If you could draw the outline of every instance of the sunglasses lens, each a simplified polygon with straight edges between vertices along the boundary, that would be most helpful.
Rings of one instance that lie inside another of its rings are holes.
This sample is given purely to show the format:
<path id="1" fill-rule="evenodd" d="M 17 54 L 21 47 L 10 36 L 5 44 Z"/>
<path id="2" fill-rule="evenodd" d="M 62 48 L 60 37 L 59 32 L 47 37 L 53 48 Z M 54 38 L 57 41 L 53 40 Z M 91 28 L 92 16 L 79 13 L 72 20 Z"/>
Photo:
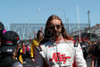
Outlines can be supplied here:
<path id="1" fill-rule="evenodd" d="M 48 28 L 53 29 L 55 29 L 55 27 L 58 29 L 62 28 L 61 27 L 61 25 L 51 25 L 53 26 L 48 26 Z"/>
<path id="2" fill-rule="evenodd" d="M 60 29 L 61 27 L 61 25 L 56 25 L 57 29 Z"/>
<path id="3" fill-rule="evenodd" d="M 51 30 L 52 29 L 56 28 L 54 26 L 50 26 Z"/>

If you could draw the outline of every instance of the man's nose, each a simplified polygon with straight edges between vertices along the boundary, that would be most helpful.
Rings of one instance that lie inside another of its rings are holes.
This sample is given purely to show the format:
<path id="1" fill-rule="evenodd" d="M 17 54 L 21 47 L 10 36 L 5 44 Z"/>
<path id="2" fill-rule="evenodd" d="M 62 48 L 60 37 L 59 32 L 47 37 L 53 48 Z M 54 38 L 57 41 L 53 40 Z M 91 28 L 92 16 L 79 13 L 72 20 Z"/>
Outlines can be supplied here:
<path id="1" fill-rule="evenodd" d="M 57 30 L 57 27 L 55 25 L 54 30 Z"/>

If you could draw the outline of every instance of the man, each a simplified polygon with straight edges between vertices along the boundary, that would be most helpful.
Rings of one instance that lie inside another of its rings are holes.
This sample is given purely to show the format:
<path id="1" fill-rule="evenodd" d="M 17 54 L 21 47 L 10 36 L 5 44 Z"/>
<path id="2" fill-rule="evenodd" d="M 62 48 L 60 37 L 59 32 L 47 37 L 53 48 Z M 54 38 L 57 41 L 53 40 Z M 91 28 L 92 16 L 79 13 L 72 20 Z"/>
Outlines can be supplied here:
<path id="1" fill-rule="evenodd" d="M 100 67 L 100 39 L 97 44 L 97 45 L 94 46 L 94 51 L 92 59 L 92 67 Z"/>
<path id="2" fill-rule="evenodd" d="M 4 26 L 0 21 L 0 38 L 3 34 Z"/>
<path id="3" fill-rule="evenodd" d="M 17 52 L 16 56 L 19 61 L 23 64 L 23 55 L 22 57 L 23 53 L 23 48 L 21 42 L 20 42 L 17 47 Z"/>
<path id="4" fill-rule="evenodd" d="M 0 49 L 2 57 L 0 60 L 0 67 L 23 67 L 21 63 L 13 58 L 15 56 L 16 52 L 16 48 L 19 42 L 19 37 L 17 33 L 13 31 L 8 31 L 4 34 L 3 35 L 1 38 L 1 44 Z"/>
<path id="5" fill-rule="evenodd" d="M 0 47 L 1 45 L 1 37 L 6 31 L 4 28 L 4 26 L 2 22 L 0 22 Z M 2 56 L 0 51 L 0 53 L 0 59 Z"/>
<path id="6" fill-rule="evenodd" d="M 29 58 L 30 58 L 30 46 L 28 41 L 26 44 L 26 57 Z"/>
<path id="7" fill-rule="evenodd" d="M 2 22 L 0 22 L 0 45 L 1 43 L 1 37 L 6 31 L 4 28 L 4 26 Z"/>
<path id="8" fill-rule="evenodd" d="M 34 66 L 43 67 L 45 67 L 43 66 L 47 64 L 48 66 L 49 67 L 73 67 L 73 66 L 74 58 L 77 66 L 78 67 L 87 67 L 86 63 L 83 57 L 82 50 L 80 46 L 80 43 L 79 45 L 76 41 L 76 43 L 70 40 L 72 38 L 68 36 L 65 29 L 63 24 L 61 20 L 58 16 L 54 15 L 52 15 L 48 18 L 45 29 L 45 33 L 44 40 L 43 40 L 41 45 L 37 47 L 36 46 L 35 52 L 36 56 L 35 54 L 35 61 Z"/>
<path id="9" fill-rule="evenodd" d="M 83 53 L 84 59 L 86 59 L 88 52 L 88 48 L 87 44 L 83 39 L 81 43 L 80 43 Z"/>
<path id="10" fill-rule="evenodd" d="M 23 62 L 25 65 L 26 61 L 26 56 L 25 58 L 26 50 L 25 43 L 23 41 L 21 45 L 22 45 L 22 54 Z"/>
<path id="11" fill-rule="evenodd" d="M 37 34 L 37 38 L 34 38 L 31 45 L 31 58 L 33 62 L 35 61 L 34 58 L 34 48 L 39 45 L 39 44 L 43 38 L 44 37 L 42 31 L 40 30 L 38 30 Z"/>

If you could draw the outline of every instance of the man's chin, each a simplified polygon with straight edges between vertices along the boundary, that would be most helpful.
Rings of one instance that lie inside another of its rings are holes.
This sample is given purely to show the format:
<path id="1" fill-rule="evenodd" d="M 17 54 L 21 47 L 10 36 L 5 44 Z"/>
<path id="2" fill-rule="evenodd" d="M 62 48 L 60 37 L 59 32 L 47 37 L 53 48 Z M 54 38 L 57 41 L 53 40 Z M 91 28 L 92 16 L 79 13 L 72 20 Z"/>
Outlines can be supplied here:
<path id="1" fill-rule="evenodd" d="M 61 34 L 58 34 L 51 37 L 53 39 L 57 39 L 60 35 Z"/>

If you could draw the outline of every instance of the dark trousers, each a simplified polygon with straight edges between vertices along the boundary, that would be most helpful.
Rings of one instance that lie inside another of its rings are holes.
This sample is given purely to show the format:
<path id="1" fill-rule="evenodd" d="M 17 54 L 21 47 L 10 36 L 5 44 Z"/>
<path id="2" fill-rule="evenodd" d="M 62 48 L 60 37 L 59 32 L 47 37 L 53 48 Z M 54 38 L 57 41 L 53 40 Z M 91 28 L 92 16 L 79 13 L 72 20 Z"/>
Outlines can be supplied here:
<path id="1" fill-rule="evenodd" d="M 22 54 L 23 61 L 25 61 L 25 54 Z"/>

